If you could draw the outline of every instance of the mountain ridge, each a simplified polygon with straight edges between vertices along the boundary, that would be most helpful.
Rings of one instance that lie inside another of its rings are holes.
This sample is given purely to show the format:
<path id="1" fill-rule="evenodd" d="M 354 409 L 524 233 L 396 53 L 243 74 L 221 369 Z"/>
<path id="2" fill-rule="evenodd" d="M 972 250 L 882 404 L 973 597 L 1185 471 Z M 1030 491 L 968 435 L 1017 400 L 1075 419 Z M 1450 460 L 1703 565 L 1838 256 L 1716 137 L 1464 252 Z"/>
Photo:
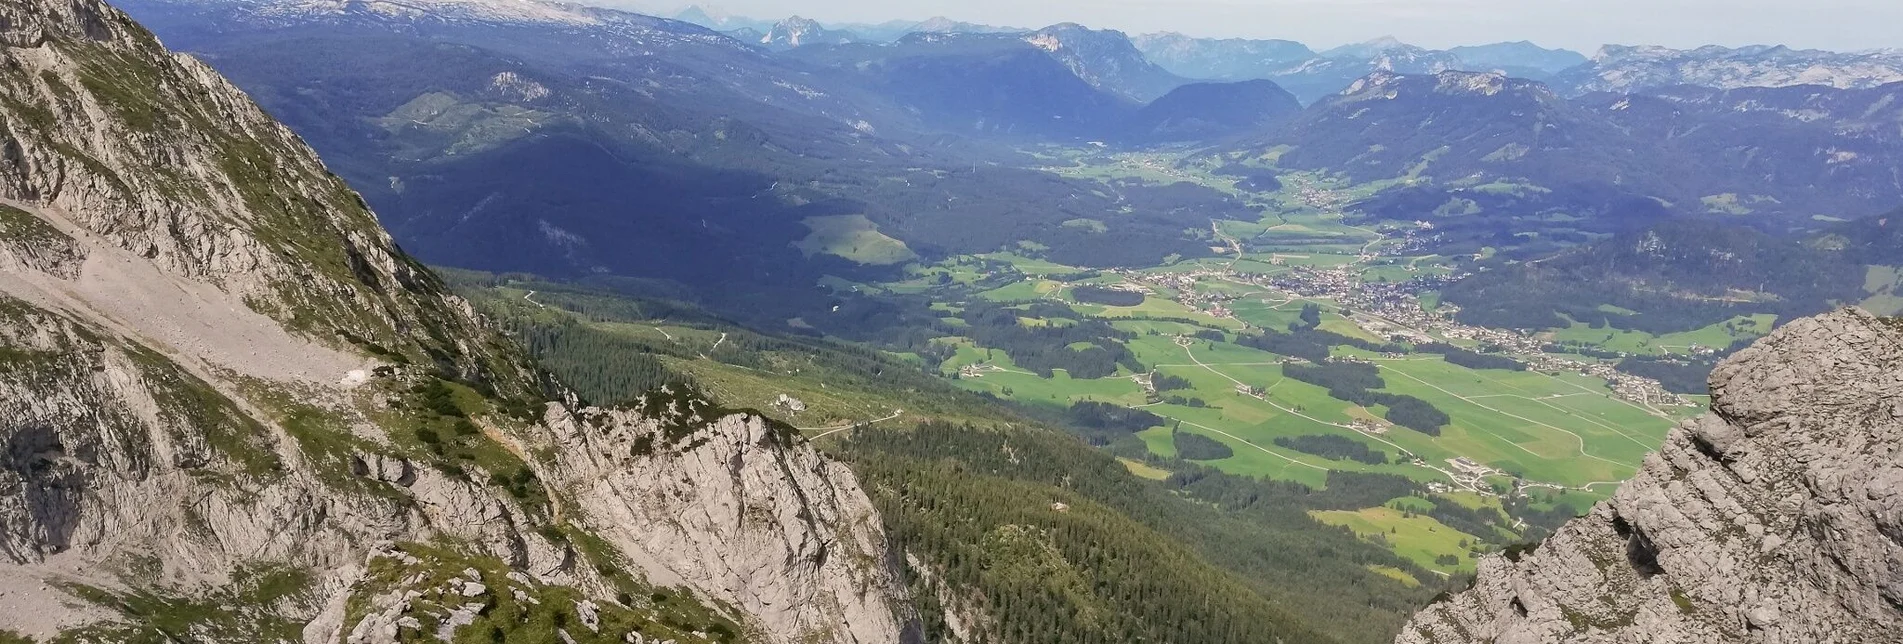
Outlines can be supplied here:
<path id="1" fill-rule="evenodd" d="M 1094 30 L 1072 22 L 1050 26 L 1023 36 L 1024 41 L 1048 53 L 1071 69 L 1077 76 L 1094 86 L 1140 103 L 1147 103 L 1188 82 L 1149 61 L 1123 32 L 1112 30 Z"/>

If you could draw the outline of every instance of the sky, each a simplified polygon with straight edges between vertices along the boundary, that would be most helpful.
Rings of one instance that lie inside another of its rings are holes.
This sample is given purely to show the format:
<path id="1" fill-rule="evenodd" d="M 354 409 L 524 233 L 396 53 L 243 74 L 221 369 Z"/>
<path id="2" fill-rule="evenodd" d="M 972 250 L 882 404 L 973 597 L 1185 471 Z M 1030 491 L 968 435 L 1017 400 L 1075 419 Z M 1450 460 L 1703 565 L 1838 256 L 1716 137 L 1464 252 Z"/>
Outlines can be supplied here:
<path id="1" fill-rule="evenodd" d="M 826 22 L 882 22 L 895 19 L 918 20 L 941 15 L 970 22 L 1026 27 L 1072 22 L 1135 33 L 1175 31 L 1197 36 L 1292 39 L 1322 48 L 1392 35 L 1410 43 L 1434 48 L 1504 41 L 1531 40 L 1547 47 L 1563 47 L 1589 53 L 1606 43 L 1661 45 L 1684 48 L 1706 45 L 1782 44 L 1798 48 L 1849 50 L 1903 47 L 1903 0 L 707 0 L 703 5 L 735 15 L 767 19 L 798 15 Z M 584 0 L 669 16 L 694 0 Z"/>

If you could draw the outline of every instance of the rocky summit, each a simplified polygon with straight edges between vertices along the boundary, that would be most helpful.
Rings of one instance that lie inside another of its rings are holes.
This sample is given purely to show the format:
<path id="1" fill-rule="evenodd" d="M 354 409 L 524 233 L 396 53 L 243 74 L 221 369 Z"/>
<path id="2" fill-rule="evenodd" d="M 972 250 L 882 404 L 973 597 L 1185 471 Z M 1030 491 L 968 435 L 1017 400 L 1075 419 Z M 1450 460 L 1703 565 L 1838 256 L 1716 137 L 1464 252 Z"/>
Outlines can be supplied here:
<path id="1" fill-rule="evenodd" d="M 1396 640 L 1399 644 L 1497 642 L 1502 644 L 1650 642 L 1665 643 L 1748 642 L 1896 642 L 1903 638 L 1903 431 L 1903 323 L 1851 309 L 1792 323 L 1723 363 L 1712 375 L 1713 413 L 1675 428 L 1662 448 L 1615 495 L 1540 544 L 1484 558 L 1474 588 L 1439 602 L 1417 615 Z"/>
<path id="2" fill-rule="evenodd" d="M 171 52 L 122 13 L 96 0 L 12 0 L 0 9 L 0 321 L 0 632 L 66 641 L 413 641 L 473 632 L 498 641 L 635 642 L 653 641 L 886 642 L 902 638 L 902 590 L 889 571 L 882 523 L 849 471 L 796 441 L 791 429 L 675 391 L 660 391 L 613 411 L 582 406 L 391 242 L 367 208 L 306 146 L 205 64 Z"/>

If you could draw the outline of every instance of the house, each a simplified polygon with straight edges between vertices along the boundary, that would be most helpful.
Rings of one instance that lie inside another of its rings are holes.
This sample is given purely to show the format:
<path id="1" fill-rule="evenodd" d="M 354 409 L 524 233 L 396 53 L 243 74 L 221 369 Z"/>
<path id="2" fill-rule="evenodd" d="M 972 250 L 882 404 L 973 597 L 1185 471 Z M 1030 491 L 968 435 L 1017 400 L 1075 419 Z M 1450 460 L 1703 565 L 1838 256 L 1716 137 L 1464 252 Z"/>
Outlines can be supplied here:
<path id="1" fill-rule="evenodd" d="M 795 413 L 804 412 L 807 408 L 806 404 L 802 401 L 783 393 L 778 395 L 778 397 L 773 405 L 787 411 Z"/>

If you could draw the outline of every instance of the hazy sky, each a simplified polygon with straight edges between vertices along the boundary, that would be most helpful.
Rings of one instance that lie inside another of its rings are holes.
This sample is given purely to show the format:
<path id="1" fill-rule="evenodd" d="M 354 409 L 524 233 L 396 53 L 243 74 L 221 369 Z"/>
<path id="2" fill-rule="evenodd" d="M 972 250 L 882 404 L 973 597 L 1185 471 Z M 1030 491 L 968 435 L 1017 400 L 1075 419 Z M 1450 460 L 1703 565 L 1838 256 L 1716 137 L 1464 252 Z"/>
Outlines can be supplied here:
<path id="1" fill-rule="evenodd" d="M 942 15 L 965 21 L 1033 28 L 1066 21 L 1136 33 L 1167 30 L 1206 36 L 1294 39 L 1322 48 L 1389 35 L 1431 48 L 1521 39 L 1590 52 L 1603 43 L 1654 44 L 1682 47 L 1701 45 L 1786 44 L 1794 47 L 1846 50 L 1903 47 L 1903 0 L 707 0 L 704 5 L 747 17 L 774 18 L 795 14 L 828 22 L 877 22 Z M 585 0 L 667 14 L 695 3 L 691 0 Z"/>

